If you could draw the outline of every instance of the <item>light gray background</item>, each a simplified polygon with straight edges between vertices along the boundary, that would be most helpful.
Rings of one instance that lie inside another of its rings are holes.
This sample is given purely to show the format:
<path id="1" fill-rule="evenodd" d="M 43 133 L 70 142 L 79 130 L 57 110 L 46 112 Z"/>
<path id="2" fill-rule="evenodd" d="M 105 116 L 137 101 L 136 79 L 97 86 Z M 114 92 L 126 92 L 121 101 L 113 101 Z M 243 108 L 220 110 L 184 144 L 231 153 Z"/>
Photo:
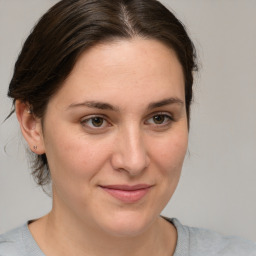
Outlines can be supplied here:
<path id="1" fill-rule="evenodd" d="M 256 112 L 256 0 L 167 0 L 162 2 L 172 9 L 188 28 L 197 48 L 201 65 L 201 72 L 196 76 L 195 93 L 195 100 L 192 110 L 192 123 L 190 133 L 189 153 L 186 158 L 180 184 L 173 198 L 163 213 L 168 216 L 179 218 L 184 224 L 213 229 L 225 234 L 239 235 L 256 241 L 256 163 Z M 51 207 L 51 200 L 37 187 L 30 176 L 23 144 L 17 122 L 14 116 L 0 126 L 0 233 L 25 222 L 26 220 L 36 218 L 48 212 Z M 0 123 L 6 117 L 11 107 L 11 101 L 7 99 L 6 94 L 14 63 L 23 42 L 37 19 L 52 5 L 57 1 L 54 0 L 0 0 Z M 6 153 L 3 151 L 6 145 Z"/>

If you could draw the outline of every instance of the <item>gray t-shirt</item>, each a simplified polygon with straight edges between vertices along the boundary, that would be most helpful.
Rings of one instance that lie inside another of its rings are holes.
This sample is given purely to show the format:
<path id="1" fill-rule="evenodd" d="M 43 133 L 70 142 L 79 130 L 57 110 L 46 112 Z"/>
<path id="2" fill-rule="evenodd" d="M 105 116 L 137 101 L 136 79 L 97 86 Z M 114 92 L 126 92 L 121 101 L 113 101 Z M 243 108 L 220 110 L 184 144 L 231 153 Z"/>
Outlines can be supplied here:
<path id="1" fill-rule="evenodd" d="M 256 243 L 238 237 L 230 236 L 224 236 L 209 230 L 190 227 L 182 225 L 177 219 L 167 219 L 174 224 L 178 233 L 178 239 L 174 256 L 256 256 Z M 33 238 L 28 228 L 27 224 L 22 226 L 0 236 L 0 256 L 45 256 Z"/>

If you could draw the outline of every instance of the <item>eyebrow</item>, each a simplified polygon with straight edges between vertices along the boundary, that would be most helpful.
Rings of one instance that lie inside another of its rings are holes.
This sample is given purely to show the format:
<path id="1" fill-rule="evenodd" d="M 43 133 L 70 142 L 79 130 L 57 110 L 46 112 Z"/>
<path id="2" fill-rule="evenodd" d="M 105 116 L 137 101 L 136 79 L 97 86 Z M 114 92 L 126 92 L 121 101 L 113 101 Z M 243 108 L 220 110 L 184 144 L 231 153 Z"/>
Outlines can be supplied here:
<path id="1" fill-rule="evenodd" d="M 174 97 L 170 98 L 164 99 L 163 100 L 156 102 L 150 103 L 148 106 L 148 110 L 153 110 L 151 109 L 157 108 L 168 105 L 175 104 L 184 105 L 184 103 L 181 99 Z"/>
<path id="2" fill-rule="evenodd" d="M 68 109 L 76 107 L 86 107 L 104 110 L 109 110 L 117 112 L 119 111 L 119 108 L 108 103 L 95 101 L 84 101 L 86 102 L 77 103 L 73 103 L 69 105 L 67 109 Z M 148 105 L 147 109 L 150 110 L 164 106 L 174 104 L 184 105 L 184 103 L 181 99 L 174 97 L 170 98 L 164 99 L 163 100 L 151 103 Z"/>
<path id="3" fill-rule="evenodd" d="M 70 105 L 69 104 L 68 110 L 69 108 L 78 107 L 86 107 L 99 109 L 104 110 L 108 110 L 117 111 L 115 112 L 119 111 L 119 108 L 107 103 L 94 101 L 87 101 L 79 103 L 74 103 Z"/>

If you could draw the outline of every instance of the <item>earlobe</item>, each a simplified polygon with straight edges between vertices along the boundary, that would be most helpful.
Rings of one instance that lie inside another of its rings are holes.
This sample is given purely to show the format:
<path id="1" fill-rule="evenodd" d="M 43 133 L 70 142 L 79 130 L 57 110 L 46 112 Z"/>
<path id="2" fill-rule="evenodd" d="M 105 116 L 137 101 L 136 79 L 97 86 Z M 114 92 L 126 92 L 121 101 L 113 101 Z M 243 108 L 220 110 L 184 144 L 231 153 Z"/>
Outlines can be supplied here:
<path id="1" fill-rule="evenodd" d="M 30 107 L 27 103 L 17 100 L 15 104 L 15 107 L 16 115 L 20 125 L 21 131 L 31 150 L 35 153 L 40 155 L 45 153 L 44 144 L 44 142 L 42 130 L 41 120 L 34 115 Z"/>

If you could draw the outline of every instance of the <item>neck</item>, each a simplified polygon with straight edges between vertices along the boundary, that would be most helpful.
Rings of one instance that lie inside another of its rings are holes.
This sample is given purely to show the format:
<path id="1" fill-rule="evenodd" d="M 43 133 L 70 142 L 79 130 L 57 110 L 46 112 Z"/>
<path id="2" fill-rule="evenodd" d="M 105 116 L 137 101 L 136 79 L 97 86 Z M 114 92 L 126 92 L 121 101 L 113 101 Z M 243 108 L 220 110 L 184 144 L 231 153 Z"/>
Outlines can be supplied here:
<path id="1" fill-rule="evenodd" d="M 62 256 L 69 255 L 103 256 L 107 255 L 116 256 L 131 256 L 159 255 L 168 256 L 173 255 L 175 249 L 177 238 L 177 233 L 174 226 L 159 216 L 153 222 L 148 228 L 139 234 L 128 236 L 117 236 L 108 233 L 94 226 L 82 221 L 70 214 L 68 210 L 63 211 L 58 211 L 58 207 L 53 207 L 53 210 L 49 214 L 30 225 L 30 229 L 35 239 L 44 253 L 48 255 Z"/>

